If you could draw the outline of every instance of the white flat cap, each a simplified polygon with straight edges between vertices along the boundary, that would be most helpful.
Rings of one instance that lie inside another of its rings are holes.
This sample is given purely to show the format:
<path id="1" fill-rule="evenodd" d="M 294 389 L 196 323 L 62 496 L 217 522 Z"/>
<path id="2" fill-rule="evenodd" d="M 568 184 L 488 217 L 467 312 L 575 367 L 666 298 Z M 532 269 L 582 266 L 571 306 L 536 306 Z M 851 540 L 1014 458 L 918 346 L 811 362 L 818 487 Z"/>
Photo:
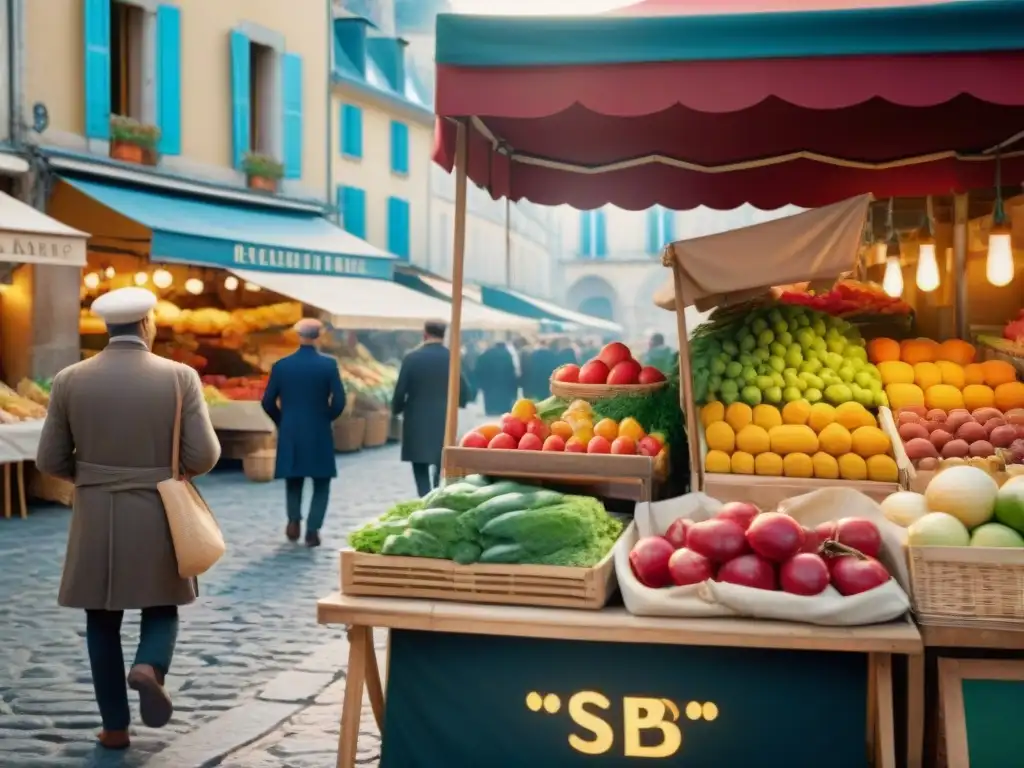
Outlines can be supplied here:
<path id="1" fill-rule="evenodd" d="M 157 299 L 153 293 L 143 288 L 135 287 L 126 287 L 111 291 L 97 298 L 91 306 L 91 310 L 102 319 L 108 325 L 120 325 L 134 323 L 143 320 L 156 305 Z"/>

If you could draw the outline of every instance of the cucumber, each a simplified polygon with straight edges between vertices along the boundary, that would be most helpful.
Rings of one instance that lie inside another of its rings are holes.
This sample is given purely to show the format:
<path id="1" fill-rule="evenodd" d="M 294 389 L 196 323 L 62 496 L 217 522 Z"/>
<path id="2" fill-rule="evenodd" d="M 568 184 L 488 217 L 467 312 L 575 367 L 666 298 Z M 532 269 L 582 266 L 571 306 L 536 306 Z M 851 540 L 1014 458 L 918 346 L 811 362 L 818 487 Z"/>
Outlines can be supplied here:
<path id="1" fill-rule="evenodd" d="M 460 527 L 459 518 L 461 513 L 447 508 L 430 508 L 413 512 L 408 519 L 408 526 L 414 529 L 427 532 L 442 542 L 455 540 Z"/>
<path id="2" fill-rule="evenodd" d="M 473 474 L 460 479 L 459 483 L 470 484 L 478 488 L 487 486 L 490 482 L 488 478 L 480 474 Z"/>
<path id="3" fill-rule="evenodd" d="M 527 552 L 523 546 L 513 543 L 511 544 L 499 544 L 484 550 L 480 556 L 479 562 L 489 564 L 509 564 L 518 563 L 522 557 L 526 556 Z"/>
<path id="4" fill-rule="evenodd" d="M 505 513 L 529 508 L 531 502 L 535 494 L 528 494 L 517 492 L 512 492 L 497 496 L 480 504 L 471 510 L 476 528 L 480 530 L 491 520 Z"/>
<path id="5" fill-rule="evenodd" d="M 449 549 L 450 559 L 459 564 L 467 565 L 477 562 L 481 555 L 482 551 L 479 545 L 470 541 L 459 541 Z"/>
<path id="6" fill-rule="evenodd" d="M 521 545 L 533 554 L 548 554 L 563 548 L 581 543 L 591 534 L 587 522 L 579 515 L 560 507 L 545 507 L 543 508 L 509 512 L 493 519 L 481 529 L 481 534 L 512 541 Z"/>
<path id="7" fill-rule="evenodd" d="M 509 493 L 533 493 L 539 489 L 534 486 L 525 485 L 512 481 L 500 481 L 490 485 L 477 489 L 469 495 L 474 507 L 475 506 L 499 496 Z"/>
<path id="8" fill-rule="evenodd" d="M 394 556 L 427 557 L 425 558 L 445 559 L 445 550 L 443 545 L 432 535 L 423 531 L 409 528 L 400 535 L 389 536 L 385 541 L 382 548 L 382 554 Z"/>
<path id="9" fill-rule="evenodd" d="M 532 494 L 532 499 L 526 508 L 531 509 L 546 507 L 561 503 L 565 498 L 564 494 L 545 489 L 542 489 Z"/>

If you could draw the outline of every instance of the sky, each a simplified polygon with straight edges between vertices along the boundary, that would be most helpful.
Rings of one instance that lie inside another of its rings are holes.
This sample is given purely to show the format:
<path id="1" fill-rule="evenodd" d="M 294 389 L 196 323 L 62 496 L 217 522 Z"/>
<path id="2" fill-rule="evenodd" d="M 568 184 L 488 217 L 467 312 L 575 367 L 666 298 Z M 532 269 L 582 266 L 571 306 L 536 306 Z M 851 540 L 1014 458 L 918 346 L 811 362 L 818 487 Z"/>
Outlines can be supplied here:
<path id="1" fill-rule="evenodd" d="M 569 15 L 601 13 L 616 7 L 633 4 L 634 0 L 451 0 L 452 10 L 459 13 L 475 14 L 524 15 Z"/>

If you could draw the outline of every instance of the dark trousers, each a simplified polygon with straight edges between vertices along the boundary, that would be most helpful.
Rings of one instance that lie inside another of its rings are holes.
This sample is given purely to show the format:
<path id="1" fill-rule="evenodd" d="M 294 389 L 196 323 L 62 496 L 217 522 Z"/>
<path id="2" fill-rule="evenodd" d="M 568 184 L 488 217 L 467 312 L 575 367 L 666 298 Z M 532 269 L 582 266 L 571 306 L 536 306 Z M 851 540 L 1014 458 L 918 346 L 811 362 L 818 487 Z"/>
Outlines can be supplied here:
<path id="1" fill-rule="evenodd" d="M 105 731 L 128 730 L 130 719 L 125 669 L 120 632 L 124 611 L 86 610 L 87 624 L 86 637 L 95 694 Z M 133 664 L 147 664 L 152 666 L 162 678 L 169 672 L 178 630 L 178 606 L 159 606 L 142 609 L 139 643 Z"/>
<path id="2" fill-rule="evenodd" d="M 412 463 L 412 469 L 417 489 L 418 495 L 422 497 L 429 493 L 432 489 L 437 487 L 439 483 L 439 467 L 425 463 Z"/>
<path id="3" fill-rule="evenodd" d="M 306 527 L 306 534 L 317 533 L 321 529 L 328 506 L 331 478 L 312 478 L 313 490 Z M 302 523 L 302 500 L 305 478 L 286 478 L 286 503 L 287 515 L 289 522 Z"/>

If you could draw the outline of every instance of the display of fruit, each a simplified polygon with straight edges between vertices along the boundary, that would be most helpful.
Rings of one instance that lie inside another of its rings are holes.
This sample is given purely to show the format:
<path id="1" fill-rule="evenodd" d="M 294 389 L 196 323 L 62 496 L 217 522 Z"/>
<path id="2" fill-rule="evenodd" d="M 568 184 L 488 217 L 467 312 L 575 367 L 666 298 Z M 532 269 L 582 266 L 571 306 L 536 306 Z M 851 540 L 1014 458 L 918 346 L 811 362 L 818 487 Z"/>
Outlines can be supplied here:
<path id="1" fill-rule="evenodd" d="M 639 539 L 628 554 L 631 570 L 641 584 L 651 588 L 694 585 L 711 579 L 756 589 L 779 590 L 796 595 L 811 597 L 822 594 L 831 585 L 841 595 L 848 596 L 866 592 L 889 581 L 891 575 L 877 558 L 881 549 L 881 533 L 872 521 L 862 518 L 846 518 L 824 524 L 822 534 L 808 530 L 793 518 L 778 512 L 763 513 L 753 504 L 735 502 L 724 506 L 710 519 L 696 523 L 684 517 L 674 521 L 663 536 L 650 536 Z"/>
<path id="2" fill-rule="evenodd" d="M 224 395 L 220 390 L 213 386 L 206 383 L 203 387 L 203 393 L 206 404 L 210 406 L 214 406 L 232 402 L 232 400 Z"/>
<path id="3" fill-rule="evenodd" d="M 48 390 L 44 389 L 40 384 L 28 378 L 24 378 L 18 384 L 16 388 L 16 393 L 22 397 L 35 403 L 41 406 L 45 409 L 49 404 L 50 396 Z"/>
<path id="4" fill-rule="evenodd" d="M 1004 412 L 992 406 L 977 408 L 972 412 L 960 407 L 950 411 L 922 406 L 908 406 L 894 413 L 906 456 L 918 470 L 934 470 L 966 464 L 976 466 L 989 472 L 1003 471 L 1006 464 L 1024 463 L 1024 409 L 1016 408 Z"/>
<path id="5" fill-rule="evenodd" d="M 32 421 L 45 418 L 47 409 L 45 405 L 18 392 L 5 384 L 0 383 L 0 424 L 7 424 L 25 421 Z M 36 387 L 34 383 L 28 380 L 24 380 L 19 385 L 19 389 L 26 390 L 26 382 Z M 33 391 L 34 396 L 39 397 L 38 392 Z"/>
<path id="6" fill-rule="evenodd" d="M 264 375 L 240 377 L 229 377 L 217 375 L 207 375 L 200 378 L 205 387 L 214 387 L 226 400 L 245 401 L 257 401 L 261 400 L 266 389 L 268 376 Z"/>
<path id="7" fill-rule="evenodd" d="M 377 361 L 362 343 L 356 343 L 353 347 L 337 357 L 340 375 L 347 394 L 356 396 L 362 405 L 372 404 L 381 409 L 390 407 L 398 377 L 398 369 Z"/>
<path id="8" fill-rule="evenodd" d="M 552 373 L 552 382 L 595 385 L 611 385 L 615 386 L 653 384 L 666 381 L 665 375 L 655 367 L 643 365 L 634 358 L 629 348 L 621 342 L 613 342 L 604 346 L 596 357 L 580 366 L 569 364 L 561 366 Z"/>
<path id="9" fill-rule="evenodd" d="M 805 400 L 793 400 L 780 409 L 774 405 L 760 404 L 752 408 L 744 402 L 735 402 L 726 407 L 720 402 L 709 403 L 700 410 L 707 450 L 704 463 L 706 472 L 790 477 L 898 482 L 899 473 L 889 436 L 879 427 L 876 417 L 858 402 L 847 402 L 835 407 L 827 403 L 812 404 Z"/>
<path id="10" fill-rule="evenodd" d="M 888 296 L 880 285 L 874 283 L 851 280 L 841 280 L 836 283 L 831 290 L 823 293 L 786 291 L 780 294 L 779 299 L 782 303 L 798 305 L 831 315 L 841 317 L 875 314 L 904 315 L 912 313 L 912 307 L 901 299 Z"/>

